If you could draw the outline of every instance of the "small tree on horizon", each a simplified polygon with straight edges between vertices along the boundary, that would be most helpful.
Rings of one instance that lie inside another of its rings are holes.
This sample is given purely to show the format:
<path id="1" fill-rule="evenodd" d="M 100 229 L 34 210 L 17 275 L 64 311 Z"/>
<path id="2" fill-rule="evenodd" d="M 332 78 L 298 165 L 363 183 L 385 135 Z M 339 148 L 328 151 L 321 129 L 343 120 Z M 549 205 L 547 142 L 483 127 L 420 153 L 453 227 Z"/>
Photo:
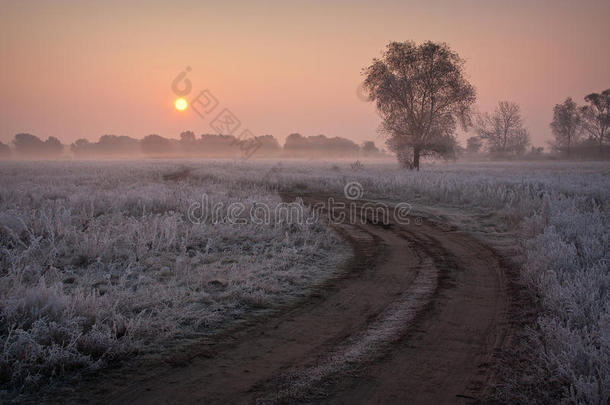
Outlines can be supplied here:
<path id="1" fill-rule="evenodd" d="M 194 132 L 189 130 L 180 133 L 180 142 L 183 143 L 187 144 L 192 143 L 196 141 L 196 136 Z"/>
<path id="2" fill-rule="evenodd" d="M 27 133 L 17 133 L 12 142 L 17 153 L 24 156 L 28 156 L 51 157 L 60 155 L 63 151 L 63 145 L 59 140 L 59 139 L 53 136 L 48 137 L 46 141 L 41 140 L 38 136 Z"/>
<path id="3" fill-rule="evenodd" d="M 396 153 L 400 164 L 404 167 L 419 170 L 421 156 L 432 155 L 449 156 L 453 154 L 456 144 L 455 131 L 459 122 L 465 130 L 471 123 L 471 108 L 476 98 L 475 89 L 466 79 L 463 71 L 464 61 L 447 44 L 428 41 L 417 46 L 412 40 L 403 42 L 390 42 L 380 59 L 375 58 L 370 66 L 363 69 L 364 81 L 364 88 L 368 93 L 370 101 L 374 101 L 382 119 L 380 131 L 387 135 L 387 146 Z"/>
<path id="4" fill-rule="evenodd" d="M 610 133 L 610 89 L 607 89 L 600 93 L 593 93 L 586 96 L 584 100 L 590 104 L 581 108 L 582 125 L 584 129 L 588 134 L 591 140 L 595 142 L 598 146 L 601 155 L 605 143 Z"/>
<path id="5" fill-rule="evenodd" d="M 54 136 L 50 136 L 44 143 L 45 147 L 45 152 L 49 155 L 60 155 L 63 151 L 64 147 L 60 140 Z"/>
<path id="6" fill-rule="evenodd" d="M 528 131 L 524 128 L 519 105 L 513 102 L 505 101 L 500 101 L 496 109 L 493 114 L 486 113 L 478 115 L 476 125 L 477 131 L 481 139 L 485 141 L 490 152 L 501 156 L 511 154 L 523 154 L 530 142 Z"/>
<path id="7" fill-rule="evenodd" d="M 581 133 L 581 116 L 577 104 L 569 97 L 561 104 L 554 105 L 553 114 L 553 120 L 550 125 L 555 140 L 552 146 L 556 149 L 561 150 L 565 150 L 568 158 L 571 156 L 571 149 L 578 140 Z"/>
<path id="8" fill-rule="evenodd" d="M 44 142 L 40 138 L 35 135 L 27 133 L 19 133 L 14 136 L 14 138 L 12 142 L 14 146 L 16 152 L 23 155 L 29 155 L 42 153 L 40 152 L 44 150 Z"/>
<path id="9" fill-rule="evenodd" d="M 149 154 L 166 154 L 171 152 L 171 144 L 170 140 L 154 133 L 143 138 L 140 142 L 142 152 Z"/>
<path id="10" fill-rule="evenodd" d="M 368 157 L 372 157 L 377 156 L 380 154 L 380 150 L 375 145 L 374 141 L 364 141 L 361 146 L 361 149 L 363 156 Z"/>

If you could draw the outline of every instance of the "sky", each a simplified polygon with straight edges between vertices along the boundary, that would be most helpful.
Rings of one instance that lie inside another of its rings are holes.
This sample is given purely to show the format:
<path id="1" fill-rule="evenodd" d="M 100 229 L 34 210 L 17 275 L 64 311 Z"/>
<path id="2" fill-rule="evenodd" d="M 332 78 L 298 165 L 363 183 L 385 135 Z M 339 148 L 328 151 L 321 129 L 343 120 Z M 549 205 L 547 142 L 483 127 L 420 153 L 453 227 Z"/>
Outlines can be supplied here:
<path id="1" fill-rule="evenodd" d="M 216 113 L 227 107 L 254 135 L 271 134 L 282 140 L 289 134 L 340 136 L 359 142 L 366 140 L 383 141 L 378 133 L 379 119 L 372 104 L 357 97 L 363 69 L 379 56 L 388 42 L 410 40 L 420 43 L 426 40 L 446 42 L 466 61 L 465 72 L 477 91 L 477 109 L 491 112 L 500 99 L 519 103 L 534 145 L 545 145 L 551 137 L 549 126 L 553 106 L 570 96 L 581 104 L 585 95 L 610 88 L 610 1 L 358 1 L 104 1 L 0 0 L 0 141 L 8 143 L 17 132 L 29 132 L 41 137 L 55 136 L 68 144 L 81 137 L 96 140 L 103 134 L 129 135 L 138 139 L 153 133 L 176 139 L 183 130 L 192 130 L 197 134 L 214 132 L 209 126 Z M 186 75 L 193 85 L 187 101 L 206 88 L 218 101 L 218 108 L 202 117 L 189 108 L 179 113 L 174 107 L 173 79 L 188 66 L 192 70 Z M 462 140 L 474 134 L 459 134 Z"/>

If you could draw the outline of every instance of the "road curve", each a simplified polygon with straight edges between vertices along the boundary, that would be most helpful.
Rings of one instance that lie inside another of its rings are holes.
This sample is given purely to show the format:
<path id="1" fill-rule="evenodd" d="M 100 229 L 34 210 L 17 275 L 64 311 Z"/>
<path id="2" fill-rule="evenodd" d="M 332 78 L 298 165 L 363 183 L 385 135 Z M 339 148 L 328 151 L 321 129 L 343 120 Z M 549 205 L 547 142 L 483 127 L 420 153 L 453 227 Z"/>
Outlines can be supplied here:
<path id="1" fill-rule="evenodd" d="M 466 234 L 427 222 L 400 224 L 390 218 L 390 224 L 380 225 L 372 222 L 334 225 L 336 229 L 354 248 L 354 256 L 344 274 L 331 280 L 302 304 L 240 331 L 228 340 L 212 343 L 181 367 L 166 366 L 142 377 L 137 383 L 118 385 L 96 399 L 101 403 L 169 404 L 174 403 L 264 403 L 291 402 L 417 404 L 466 403 L 482 398 L 494 375 L 493 354 L 504 346 L 509 329 L 507 317 L 509 299 L 501 260 L 491 249 Z M 328 196 L 320 194 L 300 195 L 307 204 L 324 202 Z M 343 201 L 360 211 L 363 204 L 334 197 L 336 201 Z M 294 200 L 295 194 L 283 194 L 284 201 Z"/>

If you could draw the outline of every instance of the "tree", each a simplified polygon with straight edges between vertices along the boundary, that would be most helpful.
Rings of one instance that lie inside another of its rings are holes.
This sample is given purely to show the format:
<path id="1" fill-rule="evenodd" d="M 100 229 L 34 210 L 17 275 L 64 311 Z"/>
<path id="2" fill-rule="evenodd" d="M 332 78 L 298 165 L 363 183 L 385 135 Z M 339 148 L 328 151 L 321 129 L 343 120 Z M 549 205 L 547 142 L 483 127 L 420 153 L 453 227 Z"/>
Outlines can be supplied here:
<path id="1" fill-rule="evenodd" d="M 51 136 L 47 138 L 48 139 L 44 142 L 45 152 L 46 154 L 51 155 L 60 155 L 63 151 L 64 146 L 58 138 Z"/>
<path id="2" fill-rule="evenodd" d="M 316 137 L 308 137 L 311 138 L 317 138 L 322 142 L 318 143 L 314 142 L 313 147 L 315 153 L 324 156 L 341 157 L 356 156 L 360 150 L 360 147 L 354 142 L 348 139 L 340 137 L 336 137 L 328 138 L 323 135 L 319 135 Z"/>
<path id="3" fill-rule="evenodd" d="M 40 154 L 44 149 L 44 143 L 41 139 L 34 135 L 27 133 L 20 133 L 15 135 L 13 142 L 16 151 L 20 154 L 27 155 Z"/>
<path id="4" fill-rule="evenodd" d="M 565 150 L 568 157 L 570 157 L 571 148 L 577 141 L 581 131 L 581 116 L 578 108 L 576 104 L 571 98 L 567 98 L 562 104 L 555 105 L 553 112 L 553 120 L 550 124 L 555 141 L 553 144 L 554 149 Z"/>
<path id="5" fill-rule="evenodd" d="M 188 130 L 180 133 L 179 148 L 183 153 L 190 155 L 194 155 L 198 153 L 198 145 L 199 147 L 195 133 L 192 131 Z"/>
<path id="6" fill-rule="evenodd" d="M 268 135 L 257 136 L 252 140 L 254 145 L 258 145 L 258 150 L 264 155 L 276 155 L 280 153 L 282 148 L 276 138 L 272 135 L 266 134 Z"/>
<path id="7" fill-rule="evenodd" d="M 34 155 L 46 157 L 51 156 L 56 156 L 62 153 L 63 149 L 63 146 L 57 137 L 49 136 L 45 142 L 36 136 L 28 133 L 20 133 L 15 135 L 13 142 L 15 149 L 19 154 L 32 156 Z"/>
<path id="8" fill-rule="evenodd" d="M 142 151 L 145 153 L 157 155 L 160 154 L 166 154 L 170 152 L 171 148 L 171 144 L 169 140 L 156 134 L 151 134 L 142 139 L 141 144 Z"/>
<path id="9" fill-rule="evenodd" d="M 455 145 L 455 132 L 458 122 L 466 129 L 471 123 L 471 108 L 476 98 L 475 90 L 466 79 L 463 72 L 464 61 L 445 44 L 428 41 L 418 45 L 411 41 L 389 43 L 381 59 L 374 58 L 372 64 L 364 69 L 364 88 L 368 93 L 369 99 L 375 103 L 382 120 L 381 131 L 388 137 L 387 146 L 395 152 L 400 163 L 405 167 L 420 169 L 420 156 L 433 154 L 444 155 L 452 153 L 451 147 Z"/>
<path id="10" fill-rule="evenodd" d="M 490 152 L 501 155 L 514 154 L 523 154 L 529 144 L 529 133 L 523 126 L 523 122 L 521 117 L 520 108 L 517 103 L 506 101 L 500 101 L 493 115 L 487 113 L 480 115 L 477 119 L 477 131 L 482 139 L 486 141 Z"/>
<path id="11" fill-rule="evenodd" d="M 190 131 L 183 131 L 180 135 L 180 142 L 187 144 L 192 143 L 196 141 L 196 136 L 194 132 L 189 130 Z"/>
<path id="12" fill-rule="evenodd" d="M 470 154 L 475 154 L 479 153 L 482 147 L 482 142 L 481 138 L 477 136 L 472 136 L 474 137 L 469 137 L 467 140 L 467 144 L 466 151 Z"/>
<path id="13" fill-rule="evenodd" d="M 92 154 L 94 146 L 90 141 L 84 138 L 78 139 L 70 145 L 70 150 L 77 156 L 83 156 L 87 155 Z"/>
<path id="14" fill-rule="evenodd" d="M 379 149 L 378 149 L 373 141 L 364 141 L 362 144 L 361 149 L 363 156 L 368 157 L 374 157 L 379 155 L 380 153 Z"/>
<path id="15" fill-rule="evenodd" d="M 199 152 L 207 156 L 236 156 L 240 154 L 240 148 L 237 146 L 239 141 L 233 135 L 211 134 L 202 134 L 198 142 L 199 146 Z"/>
<path id="16" fill-rule="evenodd" d="M 306 141 L 305 137 L 298 133 L 293 133 L 288 135 L 285 141 L 284 146 L 284 150 L 291 155 L 295 155 L 301 153 L 305 147 Z"/>
<path id="17" fill-rule="evenodd" d="M 589 103 L 589 105 L 582 107 L 581 110 L 582 123 L 584 130 L 588 133 L 591 140 L 595 141 L 599 148 L 600 153 L 602 153 L 604 143 L 605 143 L 610 131 L 610 88 L 600 93 L 593 93 L 586 96 L 585 101 Z"/>
<path id="18" fill-rule="evenodd" d="M 91 151 L 97 155 L 124 155 L 131 156 L 140 152 L 139 140 L 127 136 L 121 135 L 119 136 L 110 134 L 106 134 L 99 137 L 98 142 L 91 144 Z"/>

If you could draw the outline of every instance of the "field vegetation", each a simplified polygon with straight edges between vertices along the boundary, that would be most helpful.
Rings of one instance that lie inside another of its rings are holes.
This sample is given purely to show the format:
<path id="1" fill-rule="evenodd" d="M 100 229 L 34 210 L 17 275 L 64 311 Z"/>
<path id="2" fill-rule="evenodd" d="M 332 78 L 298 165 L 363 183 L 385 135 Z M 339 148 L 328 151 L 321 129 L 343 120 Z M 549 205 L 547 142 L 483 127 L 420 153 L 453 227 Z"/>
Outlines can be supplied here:
<path id="1" fill-rule="evenodd" d="M 345 259 L 346 247 L 332 231 L 321 223 L 297 224 L 273 220 L 270 224 L 191 223 L 187 217 L 188 207 L 205 193 L 212 202 L 231 202 L 279 204 L 278 191 L 342 193 L 346 183 L 353 180 L 362 184 L 365 199 L 408 202 L 423 212 L 433 207 L 457 208 L 460 215 L 453 218 L 458 226 L 494 243 L 501 239 L 520 269 L 520 278 L 537 306 L 536 320 L 521 332 L 528 356 L 499 388 L 496 394 L 498 401 L 589 403 L 607 403 L 610 399 L 610 278 L 609 266 L 610 226 L 610 166 L 603 162 L 571 163 L 532 163 L 428 164 L 419 172 L 400 170 L 395 164 L 367 162 L 354 166 L 351 162 L 259 161 L 184 161 L 94 162 L 3 162 L 0 179 L 0 377 L 4 387 L 11 390 L 29 387 L 84 370 L 95 369 L 131 353 L 163 350 L 163 341 L 216 332 L 220 328 L 264 308 L 274 308 L 292 298 L 307 294 L 308 288 L 333 275 Z M 487 226 L 469 220 L 484 212 Z"/>

